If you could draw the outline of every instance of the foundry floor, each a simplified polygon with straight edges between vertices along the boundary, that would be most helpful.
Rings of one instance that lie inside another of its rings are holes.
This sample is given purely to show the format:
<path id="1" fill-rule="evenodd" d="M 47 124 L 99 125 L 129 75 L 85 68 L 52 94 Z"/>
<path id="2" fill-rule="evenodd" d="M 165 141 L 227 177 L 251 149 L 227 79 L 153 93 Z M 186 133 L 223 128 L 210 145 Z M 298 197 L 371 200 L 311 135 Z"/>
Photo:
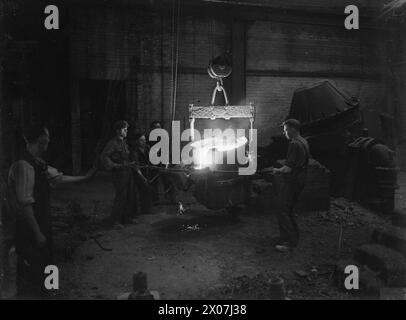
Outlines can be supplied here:
<path id="1" fill-rule="evenodd" d="M 236 219 L 221 211 L 213 212 L 198 204 L 190 194 L 180 194 L 179 198 L 188 210 L 180 216 L 176 206 L 164 205 L 154 207 L 154 214 L 139 217 L 138 224 L 125 227 L 121 230 L 113 230 L 102 226 L 100 222 L 107 217 L 111 208 L 114 192 L 107 176 L 100 176 L 87 183 L 62 187 L 54 191 L 53 206 L 55 220 L 60 222 L 55 231 L 57 265 L 60 270 L 61 283 L 57 298 L 68 299 L 115 299 L 118 295 L 131 291 L 131 278 L 134 273 L 140 271 L 147 272 L 150 290 L 158 290 L 162 299 L 229 299 L 267 299 L 267 280 L 275 276 L 282 277 L 285 281 L 288 296 L 293 299 L 344 299 L 377 298 L 372 296 L 349 294 L 337 288 L 332 282 L 332 273 L 339 258 L 350 258 L 354 248 L 369 241 L 371 232 L 375 227 L 389 224 L 389 218 L 371 212 L 358 204 L 342 199 L 333 199 L 330 210 L 317 212 L 299 212 L 298 222 L 301 230 L 301 238 L 299 248 L 292 255 L 280 254 L 274 251 L 271 242 L 279 234 L 275 215 L 265 212 L 244 211 Z M 400 188 L 396 196 L 397 207 L 406 207 L 406 174 L 402 172 L 399 176 Z M 338 250 L 340 222 L 344 224 L 342 249 Z M 113 251 L 103 251 L 91 237 L 96 237 L 101 245 Z M 88 220 L 80 220 L 84 215 Z M 77 215 L 73 220 L 68 217 Z"/>
<path id="2" fill-rule="evenodd" d="M 107 177 L 97 177 L 91 182 L 75 186 L 64 187 L 54 192 L 54 210 L 58 210 L 58 217 L 72 210 L 71 199 L 79 205 L 84 215 L 90 216 L 90 220 L 79 227 L 62 228 L 56 232 L 56 245 L 59 251 L 69 244 L 75 251 L 64 257 L 59 255 L 57 264 L 60 268 L 61 288 L 57 298 L 96 299 L 115 299 L 118 295 L 130 291 L 132 274 L 139 271 L 147 272 L 150 290 L 158 290 L 162 299 L 231 298 L 267 299 L 266 278 L 280 276 L 285 279 L 288 295 L 291 299 L 343 299 L 370 298 L 370 296 L 353 296 L 335 287 L 331 277 L 335 262 L 340 258 L 351 257 L 354 248 L 369 241 L 371 231 L 376 226 L 389 223 L 389 219 L 375 214 L 355 203 L 342 199 L 333 199 L 330 211 L 305 213 L 300 211 L 298 220 L 301 231 L 301 239 L 299 247 L 292 255 L 280 254 L 274 251 L 271 245 L 272 239 L 278 235 L 277 221 L 274 216 L 265 212 L 259 213 L 247 210 L 236 219 L 223 212 L 213 212 L 196 203 L 189 194 L 179 195 L 188 210 L 182 215 L 178 214 L 176 206 L 164 205 L 154 207 L 155 214 L 140 217 L 137 225 L 128 226 L 121 230 L 113 230 L 95 225 L 109 214 L 113 197 L 113 190 Z M 404 205 L 406 197 L 406 175 L 402 173 L 400 181 L 402 187 L 397 196 L 397 202 Z M 343 242 L 342 249 L 338 252 L 339 221 L 344 221 Z M 113 251 L 103 251 L 92 238 L 96 236 L 100 243 Z"/>

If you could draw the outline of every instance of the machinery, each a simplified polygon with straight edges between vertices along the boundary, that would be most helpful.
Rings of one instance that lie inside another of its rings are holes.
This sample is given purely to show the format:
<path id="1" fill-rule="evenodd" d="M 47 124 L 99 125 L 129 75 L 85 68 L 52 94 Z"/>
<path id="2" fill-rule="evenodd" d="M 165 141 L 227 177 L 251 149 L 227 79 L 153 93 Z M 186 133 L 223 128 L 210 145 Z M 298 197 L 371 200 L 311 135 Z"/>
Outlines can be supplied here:
<path id="1" fill-rule="evenodd" d="M 333 195 L 346 197 L 350 199 L 367 202 L 376 201 L 380 212 L 389 213 L 393 211 L 394 203 L 394 194 L 397 187 L 397 170 L 394 159 L 394 152 L 382 142 L 369 136 L 368 130 L 363 127 L 362 113 L 358 99 L 348 96 L 339 90 L 329 81 L 324 81 L 305 88 L 300 88 L 295 91 L 293 96 L 290 110 L 287 118 L 295 118 L 302 122 L 302 134 L 307 140 L 310 146 L 312 157 L 331 171 L 331 191 Z M 272 137 L 273 142 L 265 149 L 259 152 L 259 157 L 266 160 L 260 161 L 260 168 L 272 165 L 276 161 L 286 155 L 288 143 L 284 136 Z"/>

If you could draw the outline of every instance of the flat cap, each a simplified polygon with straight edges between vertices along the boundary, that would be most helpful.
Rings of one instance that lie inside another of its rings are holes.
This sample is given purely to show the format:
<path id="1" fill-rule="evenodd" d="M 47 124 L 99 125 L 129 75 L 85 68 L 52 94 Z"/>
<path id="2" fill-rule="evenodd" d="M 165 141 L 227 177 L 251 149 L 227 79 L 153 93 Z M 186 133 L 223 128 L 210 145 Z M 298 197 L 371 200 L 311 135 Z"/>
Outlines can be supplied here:
<path id="1" fill-rule="evenodd" d="M 294 128 L 299 131 L 301 128 L 301 124 L 299 120 L 293 119 L 288 119 L 282 123 L 282 126 L 287 126 L 293 128 Z"/>
<path id="2" fill-rule="evenodd" d="M 124 120 L 117 120 L 119 121 L 115 122 L 114 127 L 115 130 L 123 129 L 124 128 L 128 128 L 129 126 L 128 122 Z"/>

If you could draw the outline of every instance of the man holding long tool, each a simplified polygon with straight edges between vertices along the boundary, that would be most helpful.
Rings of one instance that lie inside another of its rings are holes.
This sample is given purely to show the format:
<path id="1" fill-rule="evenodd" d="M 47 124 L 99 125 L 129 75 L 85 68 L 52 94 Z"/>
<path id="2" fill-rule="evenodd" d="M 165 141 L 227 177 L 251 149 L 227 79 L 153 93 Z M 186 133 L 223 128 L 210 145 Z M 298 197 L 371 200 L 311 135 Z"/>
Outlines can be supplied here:
<path id="1" fill-rule="evenodd" d="M 130 150 L 127 143 L 127 137 L 129 125 L 126 120 L 119 120 L 114 124 L 115 136 L 106 145 L 101 155 L 101 161 L 105 168 L 112 172 L 113 179 L 113 183 L 115 190 L 115 197 L 111 215 L 111 221 L 114 226 L 118 228 L 122 228 L 124 224 L 136 223 L 135 217 L 138 213 L 137 200 L 137 183 L 136 179 L 143 179 L 144 184 L 149 184 L 135 162 L 130 160 Z"/>
<path id="2" fill-rule="evenodd" d="M 148 168 L 150 165 L 149 156 L 149 152 L 150 148 L 147 142 L 145 134 L 141 133 L 136 133 L 133 138 L 134 140 L 134 147 L 131 153 L 131 158 L 140 169 L 140 173 L 136 176 L 136 180 L 141 213 L 142 214 L 152 214 L 152 196 L 151 191 L 155 191 L 151 188 L 149 180 L 150 178 L 150 169 Z"/>
<path id="3" fill-rule="evenodd" d="M 307 174 L 307 168 L 310 156 L 310 151 L 308 143 L 300 134 L 300 129 L 301 125 L 299 121 L 295 119 L 288 119 L 283 124 L 284 135 L 290 140 L 286 162 L 283 167 L 273 170 L 273 172 L 282 174 L 274 180 L 281 183 L 277 186 L 279 203 L 278 214 L 278 219 L 280 234 L 280 238 L 279 243 L 274 248 L 280 252 L 287 252 L 297 246 L 299 238 L 299 229 L 294 215 L 293 210 L 305 185 Z"/>

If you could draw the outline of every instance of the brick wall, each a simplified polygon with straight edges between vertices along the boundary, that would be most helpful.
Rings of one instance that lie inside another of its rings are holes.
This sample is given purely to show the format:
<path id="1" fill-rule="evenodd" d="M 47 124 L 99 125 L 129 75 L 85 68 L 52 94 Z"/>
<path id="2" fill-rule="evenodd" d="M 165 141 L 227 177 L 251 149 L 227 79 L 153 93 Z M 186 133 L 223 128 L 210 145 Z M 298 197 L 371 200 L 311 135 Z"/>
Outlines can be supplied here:
<path id="1" fill-rule="evenodd" d="M 366 28 L 351 33 L 342 26 L 317 24 L 317 20 L 309 24 L 295 22 L 255 21 L 246 23 L 247 69 L 246 92 L 247 102 L 253 102 L 257 109 L 256 127 L 259 131 L 259 145 L 267 144 L 270 136 L 280 132 L 279 125 L 288 112 L 293 91 L 297 88 L 328 78 L 351 95 L 360 97 L 367 125 L 373 135 L 380 136 L 378 117 L 384 89 L 378 75 L 383 71 L 382 50 L 376 31 Z M 152 120 L 161 119 L 168 124 L 171 116 L 171 17 L 140 12 L 135 9 L 93 7 L 73 9 L 71 16 L 71 54 L 75 73 L 79 79 L 118 79 L 126 81 L 126 101 L 129 118 L 142 130 L 146 129 Z M 229 19 L 197 16 L 181 16 L 179 47 L 179 70 L 176 109 L 176 118 L 187 126 L 187 108 L 190 103 L 209 104 L 215 83 L 206 73 L 205 69 L 210 58 L 230 48 L 230 33 L 231 23 Z"/>
<path id="2" fill-rule="evenodd" d="M 80 79 L 118 79 L 127 81 L 127 101 L 129 113 L 140 129 L 147 129 L 148 125 L 152 120 L 161 119 L 168 123 L 171 117 L 171 92 L 172 84 L 171 67 L 172 22 L 170 17 L 162 17 L 138 12 L 134 9 L 129 11 L 118 8 L 99 8 L 85 9 L 81 8 L 72 13 L 71 54 L 76 65 L 72 66 Z M 190 103 L 209 103 L 214 83 L 206 73 L 205 69 L 213 56 L 225 51 L 229 35 L 229 30 L 224 22 L 209 18 L 194 19 L 190 17 L 182 17 L 181 22 L 179 42 L 179 67 L 176 109 L 176 118 L 183 121 L 187 113 L 187 108 Z M 161 67 L 163 63 L 163 75 Z"/>
<path id="3" fill-rule="evenodd" d="M 376 31 L 369 29 L 350 32 L 341 27 L 272 22 L 268 21 L 258 21 L 248 26 L 247 35 L 247 98 L 257 106 L 257 119 L 256 124 L 259 129 L 259 136 L 263 137 L 260 143 L 264 143 L 270 136 L 279 133 L 280 129 L 277 125 L 286 117 L 294 90 L 328 78 L 334 82 L 340 89 L 345 91 L 351 96 L 360 97 L 367 126 L 371 128 L 371 135 L 380 136 L 378 117 L 384 87 L 382 83 L 374 78 L 382 71 L 381 48 L 377 43 L 377 36 Z"/>

